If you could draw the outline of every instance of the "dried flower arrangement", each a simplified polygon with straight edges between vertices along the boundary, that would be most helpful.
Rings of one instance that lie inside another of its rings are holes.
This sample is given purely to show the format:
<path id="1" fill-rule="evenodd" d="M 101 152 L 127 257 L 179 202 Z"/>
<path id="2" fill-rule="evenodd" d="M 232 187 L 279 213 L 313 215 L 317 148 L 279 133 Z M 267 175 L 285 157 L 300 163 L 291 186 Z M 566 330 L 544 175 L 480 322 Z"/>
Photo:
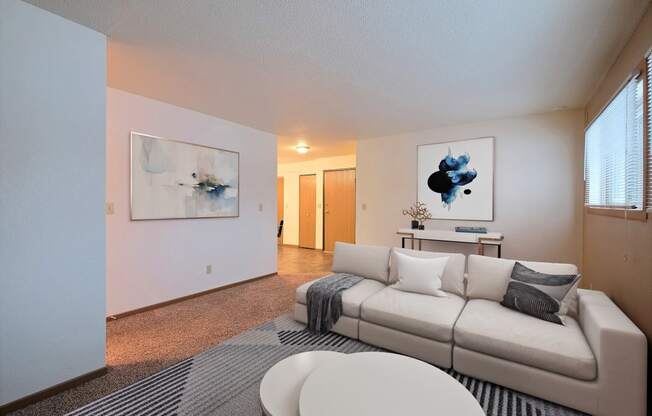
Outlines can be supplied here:
<path id="1" fill-rule="evenodd" d="M 401 214 L 411 217 L 413 221 L 416 221 L 420 227 L 424 220 L 428 220 L 433 218 L 432 215 L 425 204 L 421 202 L 417 201 L 414 205 L 410 206 L 407 210 L 403 210 Z"/>

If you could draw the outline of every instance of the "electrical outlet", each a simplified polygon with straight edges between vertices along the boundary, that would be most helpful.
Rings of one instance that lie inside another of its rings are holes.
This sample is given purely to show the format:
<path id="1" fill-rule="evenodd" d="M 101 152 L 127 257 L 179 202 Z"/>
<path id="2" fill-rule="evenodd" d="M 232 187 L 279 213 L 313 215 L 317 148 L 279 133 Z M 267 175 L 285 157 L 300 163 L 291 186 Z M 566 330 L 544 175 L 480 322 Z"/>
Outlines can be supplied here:
<path id="1" fill-rule="evenodd" d="M 114 213 L 114 203 L 110 202 L 107 202 L 105 205 L 105 211 L 106 215 L 113 215 Z"/>
<path id="2" fill-rule="evenodd" d="M 210 264 L 206 266 L 206 274 L 212 274 L 213 269 L 211 264 Z"/>
<path id="3" fill-rule="evenodd" d="M 259 203 L 258 209 L 261 213 L 263 210 L 263 204 L 261 203 Z"/>
<path id="4" fill-rule="evenodd" d="M 366 203 L 362 203 L 361 208 L 364 212 L 367 208 L 367 207 Z"/>

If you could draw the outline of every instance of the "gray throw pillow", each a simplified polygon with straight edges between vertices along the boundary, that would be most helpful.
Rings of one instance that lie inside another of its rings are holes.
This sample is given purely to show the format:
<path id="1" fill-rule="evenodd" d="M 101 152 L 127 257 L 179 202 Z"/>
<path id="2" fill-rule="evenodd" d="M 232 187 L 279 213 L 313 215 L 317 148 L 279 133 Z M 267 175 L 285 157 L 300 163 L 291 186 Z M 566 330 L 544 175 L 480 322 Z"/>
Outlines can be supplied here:
<path id="1" fill-rule="evenodd" d="M 580 279 L 580 275 L 554 275 L 536 272 L 516 261 L 513 268 L 507 291 L 501 303 L 505 307 L 554 323 L 563 325 L 559 312 L 562 302 L 575 283 Z"/>

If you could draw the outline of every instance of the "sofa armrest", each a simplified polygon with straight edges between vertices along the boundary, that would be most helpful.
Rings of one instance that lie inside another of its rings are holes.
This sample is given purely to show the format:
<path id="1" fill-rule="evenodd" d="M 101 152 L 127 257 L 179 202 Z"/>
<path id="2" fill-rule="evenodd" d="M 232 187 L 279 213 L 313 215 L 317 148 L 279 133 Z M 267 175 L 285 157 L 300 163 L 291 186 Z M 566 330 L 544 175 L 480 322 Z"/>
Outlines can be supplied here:
<path id="1" fill-rule="evenodd" d="M 596 359 L 598 367 L 598 376 L 597 383 L 601 392 L 598 404 L 598 415 L 624 414 L 642 416 L 646 414 L 647 370 L 647 339 L 637 326 L 602 292 L 590 290 L 578 289 L 579 322 Z"/>

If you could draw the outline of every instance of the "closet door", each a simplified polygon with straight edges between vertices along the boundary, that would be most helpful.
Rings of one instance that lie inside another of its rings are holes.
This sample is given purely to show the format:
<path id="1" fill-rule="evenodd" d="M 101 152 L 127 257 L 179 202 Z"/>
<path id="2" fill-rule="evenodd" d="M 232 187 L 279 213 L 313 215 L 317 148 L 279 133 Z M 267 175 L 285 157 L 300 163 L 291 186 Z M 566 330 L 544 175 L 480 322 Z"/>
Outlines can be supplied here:
<path id="1" fill-rule="evenodd" d="M 343 170 L 324 171 L 324 251 L 334 251 L 335 241 L 355 243 L 355 219 L 356 196 L 355 177 L 356 173 L 355 169 L 347 169 Z"/>
<path id="2" fill-rule="evenodd" d="M 316 229 L 316 175 L 303 175 L 299 176 L 299 247 L 315 249 Z"/>

